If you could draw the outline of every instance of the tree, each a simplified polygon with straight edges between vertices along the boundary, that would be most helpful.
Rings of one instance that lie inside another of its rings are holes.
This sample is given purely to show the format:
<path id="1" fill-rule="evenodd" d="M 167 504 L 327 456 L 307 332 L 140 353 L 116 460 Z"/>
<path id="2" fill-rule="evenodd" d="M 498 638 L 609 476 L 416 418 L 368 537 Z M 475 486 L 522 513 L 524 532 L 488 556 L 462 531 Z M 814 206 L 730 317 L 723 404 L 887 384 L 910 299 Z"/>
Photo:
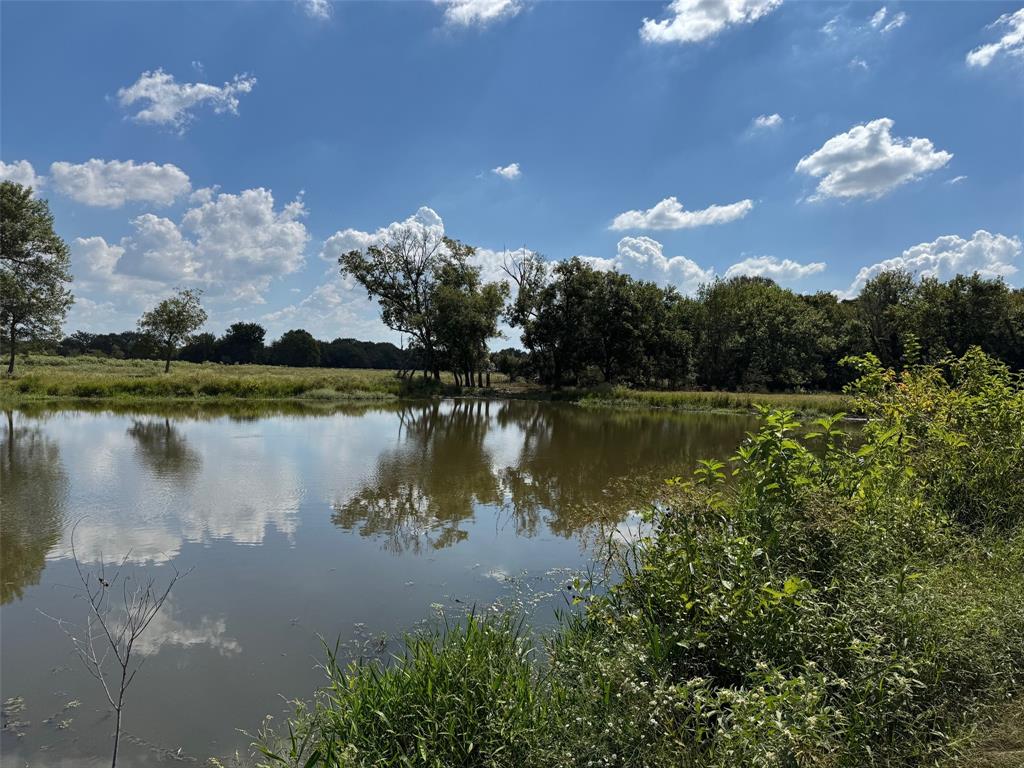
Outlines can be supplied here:
<path id="1" fill-rule="evenodd" d="M 265 351 L 264 342 L 266 331 L 262 326 L 256 323 L 237 322 L 232 324 L 218 342 L 220 362 L 247 364 L 261 362 Z"/>
<path id="2" fill-rule="evenodd" d="M 320 346 L 316 339 L 307 331 L 300 329 L 286 331 L 270 348 L 270 357 L 272 364 L 296 367 L 314 367 L 320 365 Z"/>
<path id="3" fill-rule="evenodd" d="M 201 291 L 188 289 L 162 301 L 154 308 L 144 313 L 138 324 L 140 330 L 154 338 L 163 350 L 165 362 L 165 373 L 169 372 L 170 363 L 175 351 L 187 341 L 190 335 L 200 328 L 207 319 L 207 314 L 200 304 Z"/>
<path id="4" fill-rule="evenodd" d="M 215 335 L 207 332 L 197 334 L 191 337 L 187 344 L 180 350 L 178 355 L 179 359 L 191 362 L 198 363 L 217 360 L 218 354 L 218 345 Z"/>
<path id="5" fill-rule="evenodd" d="M 391 227 L 382 243 L 369 245 L 365 250 L 353 250 L 339 256 L 340 272 L 355 279 L 380 306 L 382 321 L 391 329 L 410 335 L 423 356 L 424 373 L 431 372 L 438 381 L 440 374 L 436 352 L 437 316 L 434 305 L 435 291 L 440 271 L 446 264 L 464 264 L 474 249 L 445 236 L 441 225 L 418 220 Z"/>
<path id="6" fill-rule="evenodd" d="M 66 286 L 72 279 L 70 272 L 70 253 L 66 242 L 53 230 L 53 219 L 47 201 L 34 199 L 32 188 L 4 180 L 0 185 L 0 321 L 9 349 L 8 373 L 13 373 L 18 342 L 24 340 L 59 340 L 62 323 L 74 298 Z"/>
<path id="7" fill-rule="evenodd" d="M 905 270 L 888 270 L 880 273 L 866 282 L 857 299 L 858 312 L 867 330 L 871 349 L 885 367 L 899 367 L 903 361 L 904 344 L 907 340 L 907 316 L 908 308 L 915 291 L 913 276 Z"/>
<path id="8" fill-rule="evenodd" d="M 437 311 L 437 343 L 444 353 L 448 367 L 454 372 L 457 383 L 461 373 L 467 386 L 472 386 L 474 373 L 481 384 L 484 372 L 489 369 L 488 340 L 500 334 L 497 325 L 509 291 L 506 282 L 480 284 L 480 269 L 463 262 L 450 262 L 440 270 L 433 304 Z"/>

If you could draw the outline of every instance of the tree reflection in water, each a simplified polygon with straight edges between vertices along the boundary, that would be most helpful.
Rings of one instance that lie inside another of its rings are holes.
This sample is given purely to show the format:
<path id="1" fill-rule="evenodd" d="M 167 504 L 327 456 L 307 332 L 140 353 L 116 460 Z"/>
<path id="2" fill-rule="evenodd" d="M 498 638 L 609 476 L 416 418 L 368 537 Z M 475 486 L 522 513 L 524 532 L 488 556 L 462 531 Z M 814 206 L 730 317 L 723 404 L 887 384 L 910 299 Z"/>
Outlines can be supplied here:
<path id="1" fill-rule="evenodd" d="M 202 467 L 202 460 L 199 454 L 190 447 L 185 437 L 168 417 L 161 420 L 134 420 L 127 430 L 127 434 L 135 440 L 140 455 L 146 465 L 158 476 L 168 476 L 188 482 L 197 475 Z"/>
<path id="2" fill-rule="evenodd" d="M 698 458 L 730 455 L 752 424 L 752 419 L 711 414 L 654 414 L 635 411 L 619 412 L 514 400 L 501 402 L 457 401 L 407 406 L 400 412 L 397 444 L 379 456 L 373 476 L 346 500 L 334 503 L 333 522 L 343 528 L 383 539 L 385 548 L 394 552 L 443 548 L 468 537 L 467 525 L 481 507 L 497 508 L 523 537 L 546 531 L 565 537 L 619 523 L 634 509 L 656 498 L 664 478 L 689 473 Z"/>
<path id="3" fill-rule="evenodd" d="M 0 560 L 0 605 L 21 598 L 25 587 L 38 584 L 45 565 L 47 554 L 60 540 L 64 523 L 68 481 L 60 456 L 58 444 L 44 433 L 38 425 L 15 426 L 15 413 L 6 410 L 5 428 L 0 446 Z"/>

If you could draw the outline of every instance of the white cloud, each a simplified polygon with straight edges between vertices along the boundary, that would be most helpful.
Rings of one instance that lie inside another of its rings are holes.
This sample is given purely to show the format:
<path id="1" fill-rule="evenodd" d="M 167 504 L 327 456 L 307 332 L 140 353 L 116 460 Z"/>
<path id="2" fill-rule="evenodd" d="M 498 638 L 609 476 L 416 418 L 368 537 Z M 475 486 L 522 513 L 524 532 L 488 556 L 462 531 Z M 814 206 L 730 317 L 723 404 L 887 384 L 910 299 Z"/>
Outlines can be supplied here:
<path id="1" fill-rule="evenodd" d="M 466 27 L 473 26 L 486 26 L 496 21 L 516 16 L 523 9 L 523 3 L 518 0 L 433 0 L 436 4 L 445 6 L 444 19 L 449 25 Z"/>
<path id="2" fill-rule="evenodd" d="M 852 298 L 858 294 L 866 282 L 881 272 L 888 270 L 901 269 L 909 271 L 919 277 L 934 277 L 945 281 L 959 274 L 970 274 L 977 272 L 987 278 L 1006 277 L 1017 273 L 1022 250 L 1021 240 L 1017 237 L 1010 237 L 978 230 L 968 240 L 956 235 L 947 235 L 930 242 L 918 244 L 906 250 L 899 256 L 860 269 L 856 277 L 843 297 Z"/>
<path id="3" fill-rule="evenodd" d="M 886 33 L 898 28 L 904 24 L 907 18 L 907 13 L 901 12 L 888 17 L 887 6 L 882 6 L 871 18 L 869 23 L 872 28 L 881 32 Z"/>
<path id="4" fill-rule="evenodd" d="M 31 188 L 37 193 L 44 186 L 44 177 L 38 176 L 33 167 L 27 160 L 21 160 L 10 163 L 0 161 L 0 181 L 8 180 Z"/>
<path id="5" fill-rule="evenodd" d="M 778 113 L 773 113 L 768 115 L 761 115 L 754 118 L 751 125 L 752 129 L 758 129 L 765 130 L 778 128 L 783 124 L 784 120 Z"/>
<path id="6" fill-rule="evenodd" d="M 964 181 L 968 178 L 966 175 L 959 175 L 944 182 L 949 185 L 954 185 L 960 183 Z"/>
<path id="7" fill-rule="evenodd" d="M 136 164 L 132 161 L 107 161 L 92 159 L 84 163 L 55 162 L 51 164 L 50 173 L 56 189 L 77 202 L 92 206 L 119 207 L 128 202 L 148 202 L 160 205 L 167 205 L 191 190 L 190 177 L 174 164 L 157 165 L 151 162 Z"/>
<path id="8" fill-rule="evenodd" d="M 781 0 L 672 0 L 667 7 L 669 18 L 660 21 L 644 18 L 640 32 L 642 39 L 649 43 L 689 43 L 698 42 L 714 37 L 730 26 L 738 24 L 749 24 L 772 12 L 781 4 Z"/>
<path id="9" fill-rule="evenodd" d="M 935 150 L 933 143 L 925 138 L 900 138 L 891 136 L 893 121 L 888 118 L 882 118 L 853 128 L 828 140 L 821 148 L 800 160 L 795 171 L 820 179 L 814 195 L 809 199 L 813 201 L 832 197 L 845 198 L 863 197 L 878 198 L 895 188 L 946 165 L 953 156 L 950 152 Z"/>
<path id="10" fill-rule="evenodd" d="M 507 180 L 513 180 L 519 178 L 521 175 L 521 170 L 518 162 L 514 162 L 504 167 L 501 166 L 493 168 L 491 172 Z"/>
<path id="11" fill-rule="evenodd" d="M 848 65 L 850 69 L 860 70 L 865 71 L 869 71 L 869 64 L 862 58 L 856 57 L 851 59 Z"/>
<path id="12" fill-rule="evenodd" d="M 626 236 L 618 241 L 615 258 L 584 256 L 579 257 L 593 268 L 602 271 L 618 271 L 639 279 L 652 281 L 664 286 L 671 285 L 675 286 L 684 293 L 694 293 L 701 284 L 712 281 L 715 277 L 714 269 L 705 269 L 685 256 L 666 257 L 663 252 L 663 245 L 656 240 L 645 236 Z"/>
<path id="13" fill-rule="evenodd" d="M 319 256 L 326 261 L 335 263 L 340 255 L 352 250 L 365 250 L 368 246 L 380 243 L 404 230 L 411 230 L 418 233 L 426 233 L 433 239 L 440 239 L 444 234 L 444 224 L 440 216 L 431 208 L 423 206 L 402 222 L 394 222 L 371 233 L 349 228 L 337 231 L 325 241 Z"/>
<path id="14" fill-rule="evenodd" d="M 275 211 L 271 191 L 259 188 L 242 191 L 239 195 L 217 194 L 204 203 L 187 211 L 180 223 L 148 213 L 132 220 L 133 232 L 114 244 L 101 237 L 77 238 L 73 244 L 73 265 L 84 289 L 102 291 L 106 298 L 119 294 L 121 298 L 137 303 L 177 285 L 192 285 L 203 288 L 215 297 L 226 297 L 260 303 L 272 280 L 295 272 L 304 264 L 304 249 L 310 236 L 301 220 L 306 212 L 301 200 L 296 200 Z"/>
<path id="15" fill-rule="evenodd" d="M 705 269 L 684 256 L 664 257 L 662 243 L 647 237 L 623 237 L 617 244 L 616 264 L 620 270 L 633 274 L 635 270 L 641 278 L 651 275 L 658 283 L 676 285 L 683 293 L 692 293 L 703 283 L 709 282 L 714 279 L 715 274 L 713 269 Z"/>
<path id="16" fill-rule="evenodd" d="M 158 69 L 144 72 L 136 82 L 130 86 L 119 89 L 117 94 L 120 105 L 126 108 L 140 103 L 142 108 L 132 116 L 136 121 L 168 126 L 182 132 L 193 118 L 193 109 L 205 103 L 212 107 L 215 113 L 238 114 L 239 95 L 250 92 L 256 84 L 256 78 L 246 75 L 238 75 L 220 87 L 204 83 L 177 83 L 172 75 Z"/>
<path id="17" fill-rule="evenodd" d="M 275 211 L 273 195 L 269 189 L 258 188 L 246 190 L 237 195 L 220 193 L 212 200 L 186 212 L 181 223 L 182 231 L 194 237 L 195 257 L 202 265 L 203 275 L 206 280 L 232 292 L 235 297 L 259 302 L 271 279 L 296 272 L 304 262 L 304 250 L 310 236 L 301 220 L 307 213 L 300 199 L 287 203 L 280 212 Z"/>
<path id="18" fill-rule="evenodd" d="M 778 282 L 796 281 L 817 273 L 823 272 L 827 265 L 822 262 L 813 262 L 804 264 L 788 259 L 779 259 L 773 256 L 758 256 L 747 258 L 730 266 L 725 273 L 725 279 L 743 275 L 767 277 Z"/>
<path id="19" fill-rule="evenodd" d="M 195 257 L 194 244 L 185 239 L 176 224 L 169 219 L 147 213 L 132 220 L 135 231 L 121 240 L 122 253 L 115 267 L 120 273 L 166 284 L 181 282 L 191 283 L 197 279 L 199 267 Z"/>
<path id="20" fill-rule="evenodd" d="M 203 187 L 195 190 L 189 197 L 188 202 L 193 205 L 200 205 L 211 201 L 220 189 L 219 185 L 214 185 L 211 187 Z"/>
<path id="21" fill-rule="evenodd" d="M 693 211 L 686 211 L 676 197 L 672 196 L 661 201 L 648 210 L 631 210 L 617 215 L 610 226 L 612 230 L 638 229 L 673 230 L 728 223 L 745 217 L 753 207 L 753 202 L 748 199 L 725 205 L 712 205 L 704 209 Z"/>
<path id="22" fill-rule="evenodd" d="M 302 9 L 308 17 L 318 20 L 324 21 L 330 18 L 332 14 L 332 7 L 329 0 L 297 0 L 297 3 Z"/>
<path id="23" fill-rule="evenodd" d="M 980 46 L 970 51 L 966 56 L 967 65 L 973 67 L 986 67 L 1000 54 L 1019 57 L 1024 55 L 1024 7 L 1010 14 L 1004 14 L 991 24 L 988 29 L 1005 27 L 1006 31 L 998 41 Z"/>

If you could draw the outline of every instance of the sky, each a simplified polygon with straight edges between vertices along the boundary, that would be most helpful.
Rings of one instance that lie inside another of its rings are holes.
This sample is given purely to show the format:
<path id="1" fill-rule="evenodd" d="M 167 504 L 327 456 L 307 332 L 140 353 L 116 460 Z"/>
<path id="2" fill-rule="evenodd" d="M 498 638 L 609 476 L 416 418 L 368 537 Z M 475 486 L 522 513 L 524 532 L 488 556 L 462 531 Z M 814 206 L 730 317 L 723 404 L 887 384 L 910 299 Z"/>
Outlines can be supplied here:
<path id="1" fill-rule="evenodd" d="M 214 333 L 237 321 L 260 321 L 271 339 L 294 327 L 320 336 L 399 341 L 362 290 L 338 274 L 337 254 L 381 239 L 391 226 L 430 227 L 475 246 L 485 279 L 499 279 L 504 251 L 525 248 L 555 260 L 576 257 L 690 293 L 714 278 L 759 273 L 797 291 L 854 295 L 865 280 L 886 267 L 905 267 L 918 276 L 979 272 L 1024 285 L 1024 11 L 1019 2 L 797 2 L 774 0 L 678 0 L 655 2 L 559 2 L 540 0 L 457 0 L 331 3 L 326 0 L 222 2 L 4 2 L 0 6 L 0 177 L 31 184 L 54 212 L 57 232 L 71 245 L 76 302 L 64 328 L 102 332 L 133 329 L 140 313 L 178 288 L 201 287 Z"/>

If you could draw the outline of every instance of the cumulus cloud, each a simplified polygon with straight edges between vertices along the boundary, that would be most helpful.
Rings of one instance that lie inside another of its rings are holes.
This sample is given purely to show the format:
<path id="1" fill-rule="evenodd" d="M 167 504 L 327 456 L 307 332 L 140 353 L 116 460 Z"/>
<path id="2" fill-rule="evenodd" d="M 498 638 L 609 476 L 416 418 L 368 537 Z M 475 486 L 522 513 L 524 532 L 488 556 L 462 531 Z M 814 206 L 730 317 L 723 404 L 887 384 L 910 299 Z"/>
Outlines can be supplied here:
<path id="1" fill-rule="evenodd" d="M 259 188 L 246 190 L 237 195 L 220 193 L 208 202 L 187 211 L 182 219 L 181 230 L 194 238 L 195 258 L 202 264 L 203 274 L 207 281 L 232 291 L 235 297 L 259 302 L 273 278 L 296 272 L 304 262 L 304 250 L 310 236 L 302 220 L 307 212 L 300 198 L 288 203 L 279 211 L 274 210 L 274 199 L 270 190 Z"/>
<path id="2" fill-rule="evenodd" d="M 343 254 L 352 250 L 364 250 L 371 245 L 378 244 L 403 231 L 412 230 L 420 234 L 426 233 L 433 239 L 440 239 L 444 234 L 444 226 L 442 218 L 432 209 L 423 205 L 413 214 L 401 222 L 394 222 L 371 233 L 351 228 L 347 228 L 336 232 L 325 241 L 319 255 L 326 261 L 334 263 Z"/>
<path id="3" fill-rule="evenodd" d="M 987 67 L 998 56 L 1002 55 L 1016 57 L 1024 56 L 1024 7 L 1014 12 L 1002 15 L 987 29 L 1006 29 L 999 41 L 980 46 L 970 51 L 966 56 L 967 65 L 973 67 Z"/>
<path id="4" fill-rule="evenodd" d="M 901 255 L 861 268 L 849 288 L 842 296 L 852 298 L 858 294 L 866 282 L 881 272 L 888 270 L 901 269 L 909 271 L 919 277 L 934 277 L 945 281 L 959 274 L 970 274 L 977 272 L 986 278 L 1007 277 L 1018 272 L 1022 249 L 1021 240 L 1017 237 L 1011 237 L 978 229 L 968 240 L 956 235 L 942 236 L 931 242 L 921 243 L 905 250 Z"/>
<path id="5" fill-rule="evenodd" d="M 332 7 L 329 0 L 297 0 L 297 3 L 305 13 L 309 17 L 317 20 L 324 21 L 330 18 L 332 14 Z"/>
<path id="6" fill-rule="evenodd" d="M 189 198 L 188 202 L 193 205 L 200 204 L 204 204 L 211 201 L 220 189 L 219 185 L 215 185 L 211 187 L 204 187 L 194 190 Z"/>
<path id="7" fill-rule="evenodd" d="M 673 0 L 667 7 L 668 18 L 659 21 L 645 18 L 640 29 L 641 36 L 644 41 L 655 44 L 674 43 L 694 43 L 712 38 L 732 25 L 752 23 L 773 11 L 781 4 L 781 0 Z"/>
<path id="8" fill-rule="evenodd" d="M 77 202 L 92 206 L 119 207 L 128 202 L 147 202 L 166 206 L 191 190 L 189 176 L 178 167 L 170 163 L 161 165 L 151 162 L 137 164 L 132 161 L 107 161 L 92 159 L 84 163 L 55 162 L 51 164 L 50 174 L 56 189 Z"/>
<path id="9" fill-rule="evenodd" d="M 768 115 L 761 115 L 753 119 L 751 126 L 752 129 L 765 130 L 774 129 L 780 127 L 784 121 L 782 117 L 777 113 L 773 113 Z"/>
<path id="10" fill-rule="evenodd" d="M 617 244 L 616 266 L 620 270 L 632 273 L 637 272 L 640 277 L 652 276 L 657 283 L 674 285 L 685 293 L 692 293 L 703 283 L 709 282 L 715 278 L 714 270 L 701 268 L 697 263 L 684 256 L 665 257 L 661 243 L 649 237 L 623 237 Z"/>
<path id="11" fill-rule="evenodd" d="M 213 108 L 215 113 L 238 114 L 239 95 L 249 93 L 256 84 L 256 78 L 246 75 L 238 75 L 221 86 L 204 83 L 180 83 L 170 74 L 159 69 L 143 73 L 134 84 L 119 89 L 117 93 L 119 103 L 124 109 L 138 104 L 141 108 L 132 116 L 135 121 L 171 127 L 182 133 L 194 116 L 194 109 L 205 104 Z"/>
<path id="12" fill-rule="evenodd" d="M 455 26 L 467 27 L 474 26 L 483 27 L 500 20 L 516 16 L 523 9 L 523 3 L 518 0 L 433 0 L 436 4 L 444 6 L 444 18 L 446 23 Z"/>
<path id="13" fill-rule="evenodd" d="M 25 186 L 32 187 L 36 193 L 44 186 L 44 177 L 38 176 L 33 167 L 27 160 L 21 160 L 10 163 L 0 161 L 0 181 L 11 181 Z"/>
<path id="14" fill-rule="evenodd" d="M 753 200 L 747 199 L 725 205 L 712 205 L 704 209 L 692 211 L 686 211 L 676 197 L 670 196 L 648 210 L 630 210 L 616 216 L 609 228 L 613 230 L 639 229 L 670 230 L 693 228 L 702 226 L 723 224 L 745 217 L 753 207 Z"/>
<path id="15" fill-rule="evenodd" d="M 206 202 L 186 211 L 180 223 L 148 213 L 131 220 L 133 231 L 116 243 L 109 243 L 102 237 L 77 238 L 73 243 L 74 263 L 84 287 L 138 299 L 149 297 L 176 285 L 193 285 L 208 290 L 211 294 L 261 303 L 272 279 L 296 272 L 304 262 L 304 252 L 309 236 L 302 220 L 306 212 L 300 199 L 275 210 L 272 192 L 260 188 L 246 190 L 239 194 L 215 194 Z"/>
<path id="16" fill-rule="evenodd" d="M 890 135 L 894 122 L 888 118 L 881 118 L 853 128 L 828 140 L 821 148 L 800 160 L 796 167 L 796 171 L 819 179 L 815 194 L 808 199 L 813 201 L 828 198 L 878 198 L 899 186 L 946 165 L 953 156 L 950 152 L 936 150 L 932 142 L 925 138 L 901 138 Z"/>
<path id="17" fill-rule="evenodd" d="M 757 276 L 766 277 L 781 283 L 800 280 L 814 274 L 822 272 L 827 265 L 822 262 L 813 262 L 804 264 L 788 259 L 779 259 L 773 256 L 757 256 L 746 258 L 730 266 L 726 271 L 725 275 L 726 279 L 739 276 Z"/>
<path id="18" fill-rule="evenodd" d="M 507 180 L 513 180 L 519 178 L 521 175 L 521 170 L 518 162 L 514 162 L 504 167 L 501 166 L 493 168 L 491 172 Z"/>

